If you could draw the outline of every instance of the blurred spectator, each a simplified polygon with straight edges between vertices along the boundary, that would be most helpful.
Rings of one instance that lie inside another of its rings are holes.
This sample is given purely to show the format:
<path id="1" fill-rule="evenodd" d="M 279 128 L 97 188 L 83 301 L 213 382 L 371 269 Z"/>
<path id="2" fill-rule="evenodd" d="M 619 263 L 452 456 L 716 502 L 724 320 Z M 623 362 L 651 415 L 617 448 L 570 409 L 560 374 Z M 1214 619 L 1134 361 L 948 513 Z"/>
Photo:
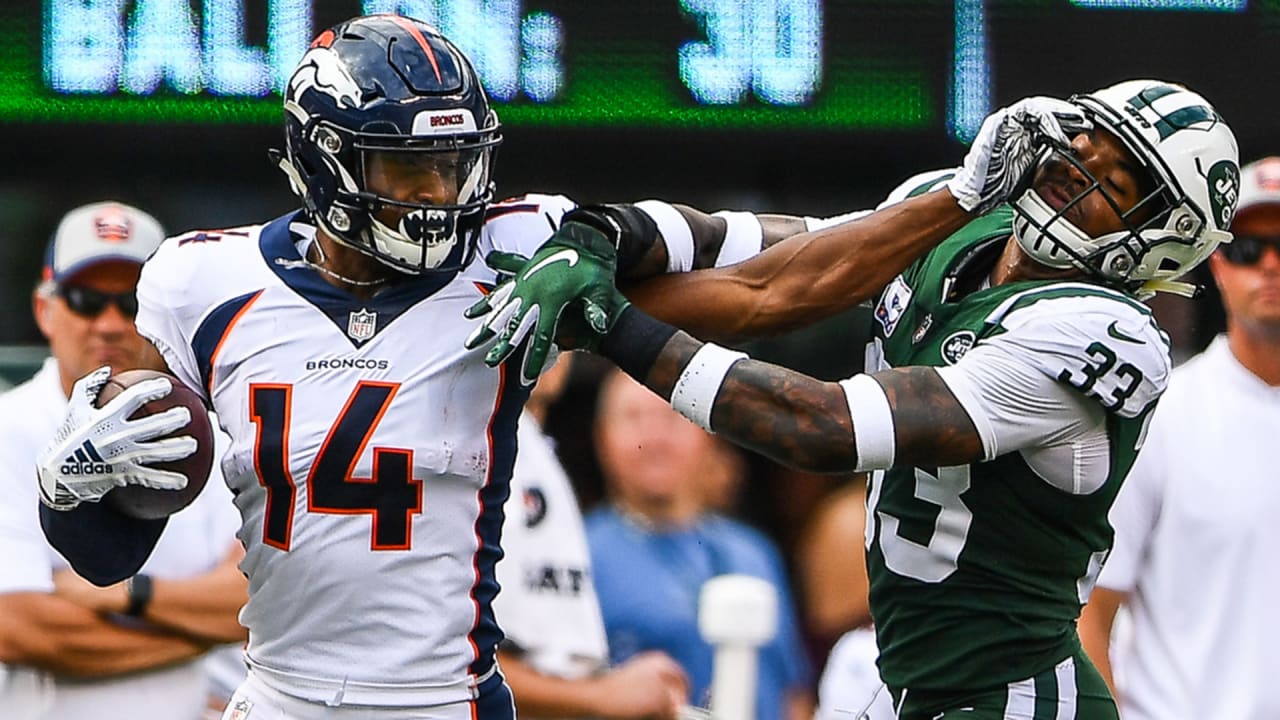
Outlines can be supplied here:
<path id="1" fill-rule="evenodd" d="M 1116 541 L 1080 623 L 1081 637 L 1093 661 L 1117 690 L 1124 720 L 1167 720 L 1213 718 L 1260 720 L 1280 717 L 1280 698 L 1274 691 L 1274 671 L 1280 664 L 1280 619 L 1272 605 L 1280 590 L 1280 578 L 1273 569 L 1280 546 L 1280 494 L 1272 451 L 1280 428 L 1280 158 L 1272 157 L 1243 167 L 1239 210 L 1231 226 L 1236 238 L 1212 255 L 1209 265 L 1222 297 L 1227 320 L 1226 333 L 1176 371 L 1154 415 L 1143 449 L 1110 514 Z M 1128 641 L 1111 646 L 1112 622 L 1123 605 L 1132 619 Z"/>
<path id="2" fill-rule="evenodd" d="M 565 354 L 538 379 L 518 426 L 518 451 L 503 531 L 505 554 L 496 571 L 502 590 L 494 601 L 495 614 L 507 638 L 499 650 L 499 659 L 522 718 L 571 717 L 674 719 L 678 708 L 688 703 L 688 680 L 676 661 L 660 652 L 641 653 L 611 670 L 603 622 L 593 580 L 581 514 L 570 483 L 541 427 L 549 405 L 558 397 L 567 378 L 573 354 Z"/>
<path id="3" fill-rule="evenodd" d="M 811 651 L 819 655 L 822 669 L 818 686 L 817 720 L 862 720 L 864 711 L 871 720 L 894 717 L 891 698 L 879 676 L 876 661 L 878 654 L 869 606 L 869 580 L 864 552 L 866 485 L 865 475 L 859 474 L 852 482 L 832 493 L 816 508 L 812 520 L 802 533 L 796 554 L 803 601 L 805 625 L 810 634 Z"/>
<path id="4" fill-rule="evenodd" d="M 132 322 L 137 308 L 134 293 L 142 263 L 165 237 L 158 221 L 138 209 L 105 201 L 77 208 L 63 218 L 49 247 L 43 278 L 34 294 L 34 316 L 53 353 L 33 378 L 0 396 L 0 517 L 0 694 L 0 713 L 4 718 L 74 720 L 194 720 L 206 709 L 206 677 L 199 658 L 214 645 L 244 639 L 236 614 L 246 598 L 246 581 L 236 566 L 243 552 L 233 537 L 239 521 L 219 474 L 193 504 L 171 518 L 156 549 L 140 573 L 127 581 L 99 589 L 78 577 L 46 542 L 39 523 L 37 491 L 30 469 L 61 421 L 74 380 L 103 365 L 133 368 L 144 345 Z"/>
<path id="5" fill-rule="evenodd" d="M 697 619 L 699 594 L 704 582 L 720 574 L 741 573 L 769 580 L 780 592 L 778 637 L 760 650 L 755 716 L 760 720 L 798 720 L 812 715 L 811 672 L 803 647 L 783 564 L 777 549 L 761 533 L 706 509 L 710 498 L 722 502 L 723 489 L 732 482 L 725 474 L 742 470 L 735 451 L 675 413 L 663 400 L 617 370 L 608 375 L 601 386 L 595 431 L 596 445 L 610 503 L 587 515 L 587 536 L 612 659 L 618 663 L 646 650 L 665 650 L 689 672 L 694 703 L 707 705 L 712 675 L 713 648 L 700 638 Z"/>

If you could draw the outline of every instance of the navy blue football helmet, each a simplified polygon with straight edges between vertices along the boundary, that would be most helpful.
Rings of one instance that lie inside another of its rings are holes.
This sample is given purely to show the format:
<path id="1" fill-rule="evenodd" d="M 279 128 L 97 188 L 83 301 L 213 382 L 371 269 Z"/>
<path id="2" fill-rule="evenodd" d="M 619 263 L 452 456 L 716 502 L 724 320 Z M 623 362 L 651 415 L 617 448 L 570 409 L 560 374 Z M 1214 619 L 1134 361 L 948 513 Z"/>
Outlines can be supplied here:
<path id="1" fill-rule="evenodd" d="M 376 15 L 351 19 L 319 34 L 290 78 L 285 94 L 286 152 L 279 162 L 310 215 L 333 239 L 357 249 L 402 272 L 453 271 L 471 261 L 487 204 L 493 197 L 492 167 L 495 148 L 501 141 L 500 126 L 473 67 L 461 51 L 429 24 L 399 15 Z M 384 152 L 440 174 L 452 201 L 438 204 L 398 200 L 370 191 L 368 180 L 371 161 Z M 376 212 L 399 208 L 394 227 L 378 219 Z"/>

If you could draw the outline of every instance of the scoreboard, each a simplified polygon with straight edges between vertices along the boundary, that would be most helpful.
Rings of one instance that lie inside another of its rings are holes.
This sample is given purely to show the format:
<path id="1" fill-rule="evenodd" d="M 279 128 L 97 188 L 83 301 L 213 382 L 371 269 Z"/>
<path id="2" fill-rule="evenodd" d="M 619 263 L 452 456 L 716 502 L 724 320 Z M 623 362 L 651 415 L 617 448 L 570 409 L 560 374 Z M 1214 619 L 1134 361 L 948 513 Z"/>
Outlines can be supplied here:
<path id="1" fill-rule="evenodd" d="M 279 121 L 279 92 L 310 38 L 324 27 L 359 13 L 398 12 L 434 23 L 470 55 L 505 124 L 531 127 L 668 128 L 806 131 L 906 131 L 968 140 L 991 107 L 1027 93 L 1062 93 L 1095 88 L 1126 77 L 1153 76 L 1189 82 L 1211 99 L 1266 78 L 1243 71 L 1280 38 L 1280 3 L 1275 0 L 695 0 L 50 0 L 9 0 L 0 11 L 0 123 L 106 123 L 261 124 Z"/>

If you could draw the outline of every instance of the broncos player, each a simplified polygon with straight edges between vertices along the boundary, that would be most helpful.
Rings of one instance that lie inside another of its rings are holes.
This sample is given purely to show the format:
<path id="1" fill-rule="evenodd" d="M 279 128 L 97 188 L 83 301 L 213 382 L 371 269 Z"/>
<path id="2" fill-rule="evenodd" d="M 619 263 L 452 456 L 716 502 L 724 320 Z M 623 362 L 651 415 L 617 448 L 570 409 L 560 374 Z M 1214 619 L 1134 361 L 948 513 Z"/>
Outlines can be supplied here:
<path id="1" fill-rule="evenodd" d="M 476 310 L 491 309 L 489 333 L 500 335 L 492 360 L 521 343 L 527 307 L 556 318 L 558 308 L 574 306 L 566 343 L 592 344 L 701 425 L 785 463 L 816 471 L 877 470 L 868 499 L 867 548 L 880 671 L 900 718 L 1109 719 L 1117 716 L 1107 688 L 1080 648 L 1074 624 L 1112 543 L 1107 512 L 1142 443 L 1145 425 L 1171 371 L 1168 341 L 1140 299 L 1158 290 L 1189 291 L 1178 279 L 1226 241 L 1239 187 L 1237 145 L 1231 130 L 1202 96 L 1175 84 L 1139 79 L 1070 99 L 1082 119 L 1066 141 L 1044 133 L 1035 138 L 1040 157 L 1010 204 L 972 205 L 950 172 L 918 177 L 897 190 L 887 208 L 838 230 L 846 237 L 874 237 L 906 212 L 924 229 L 982 211 L 880 291 L 866 373 L 830 384 L 698 340 L 645 314 L 612 289 L 613 248 L 644 247 L 653 237 L 616 239 L 587 222 L 567 222 L 508 285 Z M 853 303 L 871 294 L 838 249 L 820 234 L 791 239 L 736 267 L 702 273 L 696 282 L 661 277 L 657 293 L 631 295 L 647 307 L 711 337 L 772 329 L 789 306 L 815 313 L 831 306 L 835 294 Z M 584 260 L 574 267 L 538 264 L 568 248 Z M 660 232 L 680 232 L 676 218 Z M 533 333 L 533 348 L 551 331 Z"/>
<path id="2" fill-rule="evenodd" d="M 184 234 L 167 241 L 145 267 L 139 289 L 138 328 L 153 346 L 147 366 L 168 370 L 206 396 L 233 442 L 222 467 L 242 516 L 250 599 L 241 616 L 249 629 L 248 678 L 230 704 L 227 718 L 505 718 L 515 711 L 493 655 L 501 636 L 492 614 L 502 512 L 514 460 L 517 417 L 527 389 L 513 360 L 493 370 L 462 342 L 474 328 L 462 315 L 499 276 L 479 259 L 495 251 L 530 254 L 574 203 L 544 194 L 491 205 L 493 153 L 501 133 L 473 69 L 458 49 L 429 25 L 397 15 L 356 18 L 320 34 L 291 77 L 285 97 L 286 149 L 278 160 L 304 207 L 266 224 Z M 186 422 L 181 408 L 134 423 L 125 420 L 141 404 L 168 391 L 167 383 L 134 385 L 98 410 L 91 405 L 108 372 L 103 368 L 78 382 L 66 421 L 39 465 L 46 534 L 80 573 L 101 584 L 129 576 L 146 556 L 165 522 L 128 519 L 96 501 L 119 484 L 177 488 L 186 480 L 150 465 L 191 453 L 192 438 L 153 439 Z M 784 224 L 733 213 L 699 216 L 699 231 L 648 247 L 636 266 L 700 267 L 725 264 L 780 238 Z M 884 283 L 931 242 L 926 233 L 913 233 L 911 242 L 853 242 L 844 251 L 879 258 L 867 282 Z M 87 444 L 110 467 L 100 475 L 63 476 L 61 461 Z M 648 228 L 679 211 L 656 200 L 626 207 L 622 222 Z M 967 177 L 973 187 L 994 186 L 981 162 Z M 525 369 L 531 382 L 539 363 Z"/>

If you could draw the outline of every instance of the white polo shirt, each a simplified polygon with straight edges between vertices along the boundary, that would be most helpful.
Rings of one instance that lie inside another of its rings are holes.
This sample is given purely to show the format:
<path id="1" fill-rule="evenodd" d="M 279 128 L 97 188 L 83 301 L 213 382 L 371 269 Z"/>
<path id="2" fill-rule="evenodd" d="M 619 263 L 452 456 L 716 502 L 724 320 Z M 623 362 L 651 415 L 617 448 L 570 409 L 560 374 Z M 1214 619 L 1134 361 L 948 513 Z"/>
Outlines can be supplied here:
<path id="1" fill-rule="evenodd" d="M 39 523 L 35 458 L 52 437 L 65 413 L 67 401 L 63 393 L 56 363 L 51 357 L 34 377 L 0 396 L 0 488 L 0 584 L 0 593 L 53 591 L 52 573 L 69 565 L 47 542 Z M 181 720 L 198 718 L 206 700 L 206 679 L 199 660 L 124 677 L 82 681 L 37 679 L 32 668 L 1 668 L 0 708 L 51 706 L 46 717 L 61 720 Z M 224 559 L 239 525 L 239 517 L 216 463 L 207 487 L 191 505 L 173 516 L 142 571 L 157 578 L 181 578 L 205 572 Z"/>
<path id="2" fill-rule="evenodd" d="M 1280 387 L 1270 387 L 1240 365 L 1221 336 L 1206 351 L 1174 371 L 1168 390 L 1157 407 L 1145 445 L 1109 516 L 1116 531 L 1115 545 L 1097 584 L 1129 595 L 1132 637 L 1111 651 L 1121 696 L 1121 711 L 1126 720 L 1165 720 L 1217 718 L 1260 720 L 1280 718 L 1280 694 L 1275 692 L 1275 670 L 1280 667 L 1280 615 L 1275 608 L 1280 592 L 1280 573 L 1275 572 L 1280 541 Z"/>
<path id="3" fill-rule="evenodd" d="M 568 678 L 582 678 L 608 667 L 607 639 L 591 570 L 591 562 L 581 515 L 570 481 L 537 423 L 528 413 L 522 414 L 518 428 L 518 450 L 503 530 L 504 559 L 498 563 L 497 576 L 502 588 L 494 603 L 495 615 L 508 640 L 526 652 L 525 660 L 541 673 Z"/>

